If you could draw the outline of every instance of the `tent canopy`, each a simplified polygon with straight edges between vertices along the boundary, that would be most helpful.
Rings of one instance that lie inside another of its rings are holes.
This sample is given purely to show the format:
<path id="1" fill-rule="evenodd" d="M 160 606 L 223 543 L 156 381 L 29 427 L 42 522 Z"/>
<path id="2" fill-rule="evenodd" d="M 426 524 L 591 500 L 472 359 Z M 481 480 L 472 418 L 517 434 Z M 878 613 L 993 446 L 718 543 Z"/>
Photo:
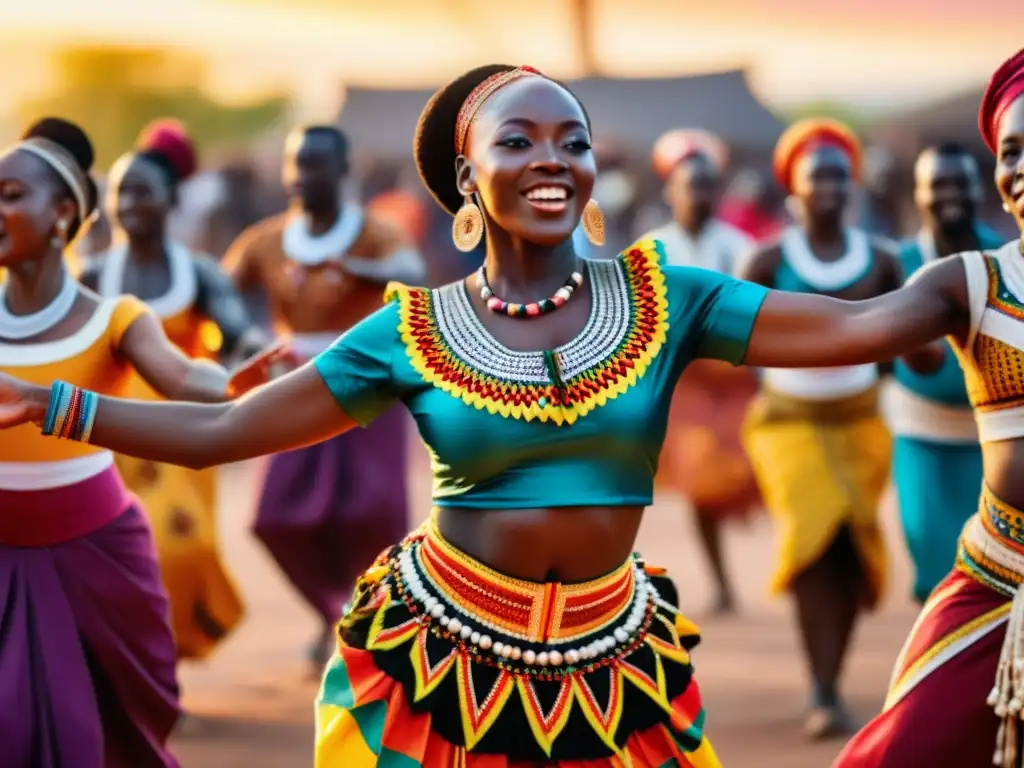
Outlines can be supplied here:
<path id="1" fill-rule="evenodd" d="M 773 146 L 784 126 L 752 93 L 742 69 L 691 77 L 638 79 L 588 78 L 568 82 L 586 106 L 592 120 L 596 141 L 613 141 L 631 152 L 648 152 L 653 144 L 664 132 L 678 127 L 700 128 L 716 134 L 738 151 L 765 151 Z M 394 90 L 351 87 L 347 90 L 339 121 L 357 150 L 388 157 L 408 157 L 417 118 L 433 91 L 425 89 Z"/>

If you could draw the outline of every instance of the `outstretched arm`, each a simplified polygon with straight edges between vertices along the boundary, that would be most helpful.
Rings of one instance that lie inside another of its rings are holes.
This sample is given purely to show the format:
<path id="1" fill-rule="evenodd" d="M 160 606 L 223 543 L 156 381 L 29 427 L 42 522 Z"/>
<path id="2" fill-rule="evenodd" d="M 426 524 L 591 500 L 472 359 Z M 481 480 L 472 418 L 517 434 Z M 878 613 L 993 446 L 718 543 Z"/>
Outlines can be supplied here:
<path id="1" fill-rule="evenodd" d="M 149 402 L 100 397 L 89 442 L 127 455 L 199 469 L 299 448 L 325 440 L 352 427 L 354 422 L 344 414 L 321 375 L 313 364 L 309 364 L 233 402 L 217 404 L 169 402 Z M 51 389 L 25 384 L 4 376 L 0 381 L 0 422 L 34 421 L 41 424 L 45 418 Z"/>
<path id="2" fill-rule="evenodd" d="M 403 397 L 392 373 L 392 355 L 401 348 L 398 307 L 391 303 L 352 328 L 329 349 L 299 369 L 230 403 L 212 404 L 132 401 L 92 395 L 66 386 L 56 386 L 52 402 L 55 407 L 48 419 L 51 391 L 0 373 L 0 429 L 32 421 L 44 425 L 46 432 L 88 441 L 120 453 L 159 462 L 202 468 L 300 448 L 335 436 L 357 423 L 365 426 Z"/>
<path id="3" fill-rule="evenodd" d="M 953 258 L 932 264 L 902 289 L 865 301 L 851 302 L 815 295 L 771 291 L 765 299 L 757 316 L 744 360 L 747 365 L 761 367 L 829 367 L 870 363 L 892 359 L 941 337 L 952 335 L 964 341 L 969 325 L 967 290 L 963 262 Z"/>

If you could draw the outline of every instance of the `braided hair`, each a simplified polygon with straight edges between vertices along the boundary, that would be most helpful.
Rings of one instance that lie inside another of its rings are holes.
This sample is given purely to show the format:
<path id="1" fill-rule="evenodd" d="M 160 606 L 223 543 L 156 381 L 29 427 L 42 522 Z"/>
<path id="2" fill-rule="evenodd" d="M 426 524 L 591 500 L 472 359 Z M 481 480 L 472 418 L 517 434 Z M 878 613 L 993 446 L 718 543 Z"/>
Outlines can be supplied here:
<path id="1" fill-rule="evenodd" d="M 456 122 L 462 105 L 474 90 L 486 80 L 494 75 L 515 70 L 516 66 L 500 64 L 490 64 L 472 69 L 441 88 L 431 97 L 421 113 L 415 133 L 413 151 L 418 172 L 423 183 L 437 204 L 454 216 L 463 203 L 463 197 L 457 187 L 455 164 L 457 155 L 455 149 Z M 565 84 L 551 78 L 545 78 L 558 84 L 580 101 Z M 589 127 L 590 119 L 584 106 L 580 104 Z"/>

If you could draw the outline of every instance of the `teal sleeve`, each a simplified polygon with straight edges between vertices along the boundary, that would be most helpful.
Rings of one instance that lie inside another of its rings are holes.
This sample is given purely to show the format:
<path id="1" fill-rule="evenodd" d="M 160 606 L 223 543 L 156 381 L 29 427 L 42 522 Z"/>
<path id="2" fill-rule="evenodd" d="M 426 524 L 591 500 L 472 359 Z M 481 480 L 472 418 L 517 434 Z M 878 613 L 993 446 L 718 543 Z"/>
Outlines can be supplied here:
<path id="1" fill-rule="evenodd" d="M 682 347 L 691 349 L 693 358 L 715 359 L 738 365 L 743 362 L 758 312 L 769 291 L 766 287 L 698 267 L 662 267 L 665 274 L 672 336 L 678 340 Z"/>
<path id="2" fill-rule="evenodd" d="M 395 403 L 401 397 L 393 375 L 392 360 L 400 341 L 398 305 L 393 302 L 375 312 L 343 334 L 334 344 L 315 358 L 313 363 L 343 411 L 359 425 L 365 427 Z"/>

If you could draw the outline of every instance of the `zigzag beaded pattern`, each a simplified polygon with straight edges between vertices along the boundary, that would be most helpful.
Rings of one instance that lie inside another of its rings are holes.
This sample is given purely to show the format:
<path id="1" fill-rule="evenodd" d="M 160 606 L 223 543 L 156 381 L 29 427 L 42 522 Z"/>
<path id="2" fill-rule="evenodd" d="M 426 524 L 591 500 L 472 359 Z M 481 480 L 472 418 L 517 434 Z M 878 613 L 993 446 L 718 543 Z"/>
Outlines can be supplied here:
<path id="1" fill-rule="evenodd" d="M 411 365 L 429 382 L 471 406 L 507 417 L 569 424 L 626 391 L 640 379 L 664 344 L 668 327 L 668 308 L 664 278 L 658 265 L 660 244 L 644 240 L 614 260 L 586 262 L 593 303 L 588 323 L 575 339 L 553 351 L 562 385 L 552 380 L 544 352 L 514 351 L 503 346 L 488 332 L 476 313 L 463 282 L 432 290 L 393 284 L 387 288 L 386 299 L 400 301 L 400 331 Z"/>
<path id="2" fill-rule="evenodd" d="M 974 364 L 965 365 L 965 377 L 971 402 L 980 411 L 997 411 L 1020 406 L 1024 397 L 1024 351 L 999 339 L 979 334 L 975 342 L 974 353 Z M 1024 303 L 1013 292 L 1002 275 L 1000 267 L 993 257 L 985 257 L 989 280 L 988 308 L 1018 321 L 1024 322 Z"/>

